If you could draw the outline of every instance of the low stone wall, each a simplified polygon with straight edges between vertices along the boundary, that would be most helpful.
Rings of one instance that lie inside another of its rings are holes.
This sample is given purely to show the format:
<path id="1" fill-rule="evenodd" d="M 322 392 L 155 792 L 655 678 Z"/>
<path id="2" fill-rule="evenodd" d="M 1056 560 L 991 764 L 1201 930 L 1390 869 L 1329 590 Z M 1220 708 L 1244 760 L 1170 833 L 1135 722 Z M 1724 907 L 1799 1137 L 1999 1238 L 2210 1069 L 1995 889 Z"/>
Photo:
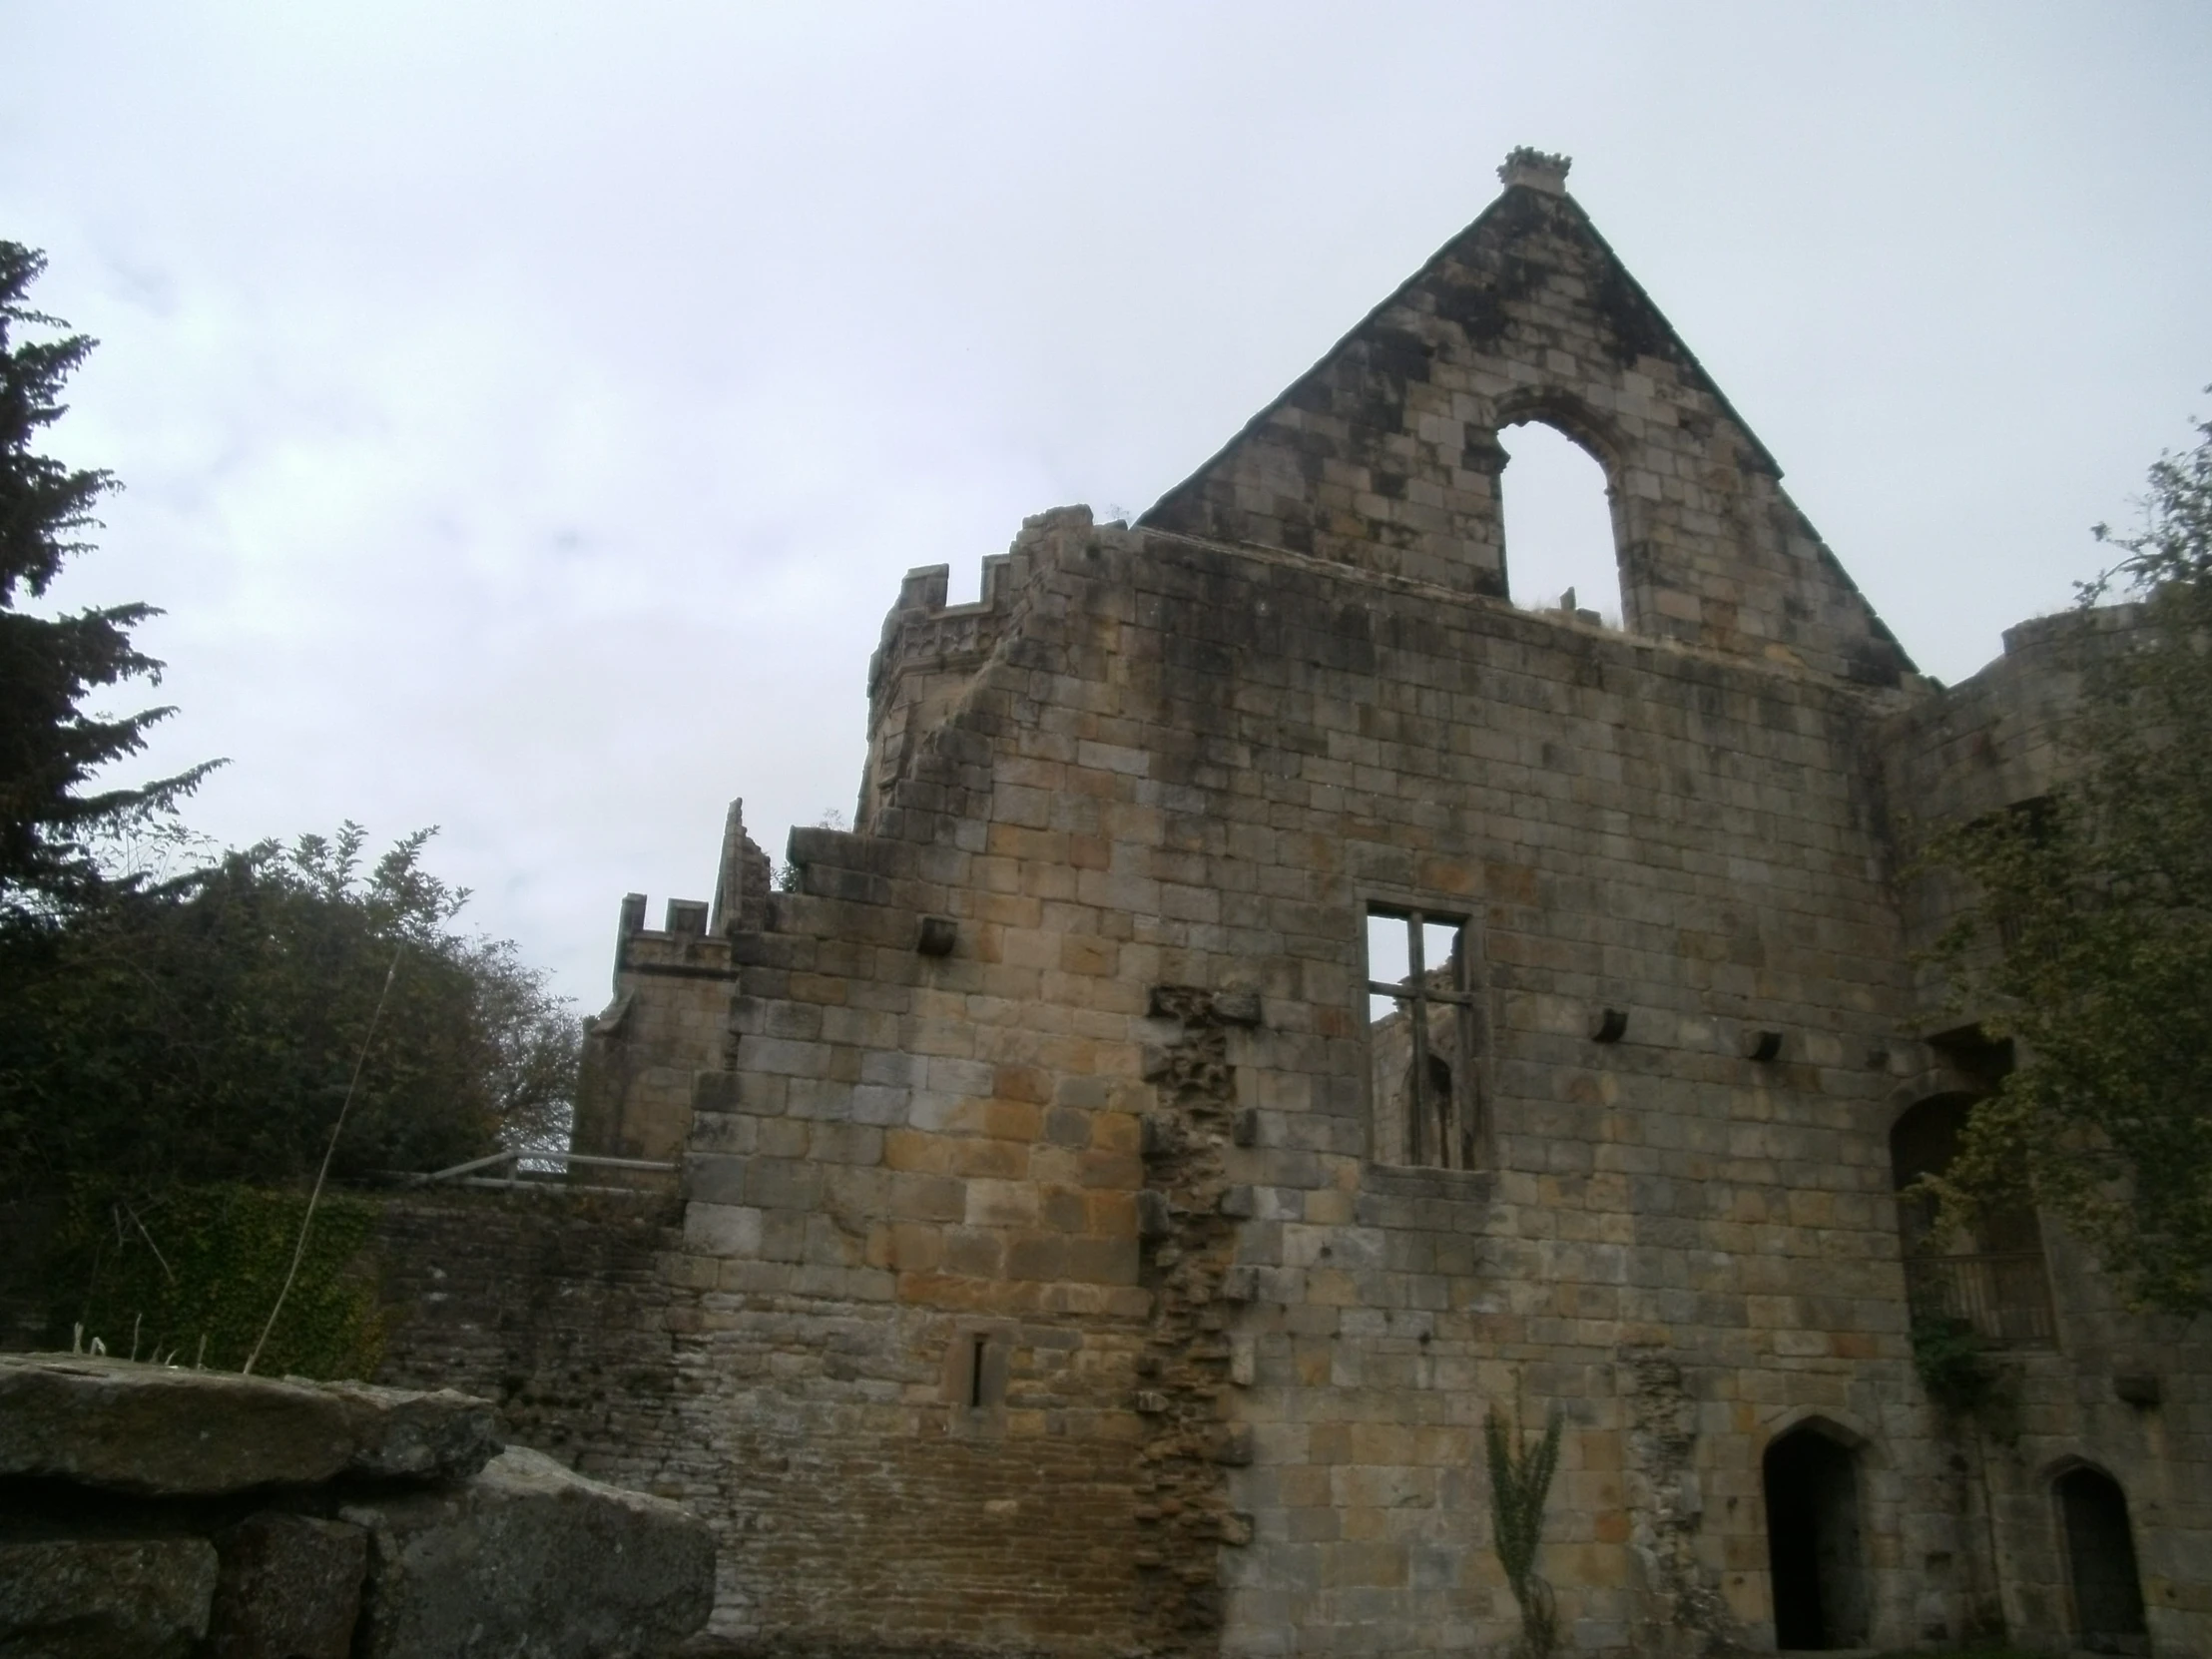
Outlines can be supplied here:
<path id="1" fill-rule="evenodd" d="M 563 1659 L 660 1655 L 704 1624 L 712 1605 L 714 1546 L 706 1525 L 673 1504 L 580 1478 L 540 1452 L 503 1448 L 497 1412 L 465 1394 L 271 1380 L 69 1355 L 0 1357 L 0 1653 L 58 1659 L 441 1659 L 497 1653 Z"/>

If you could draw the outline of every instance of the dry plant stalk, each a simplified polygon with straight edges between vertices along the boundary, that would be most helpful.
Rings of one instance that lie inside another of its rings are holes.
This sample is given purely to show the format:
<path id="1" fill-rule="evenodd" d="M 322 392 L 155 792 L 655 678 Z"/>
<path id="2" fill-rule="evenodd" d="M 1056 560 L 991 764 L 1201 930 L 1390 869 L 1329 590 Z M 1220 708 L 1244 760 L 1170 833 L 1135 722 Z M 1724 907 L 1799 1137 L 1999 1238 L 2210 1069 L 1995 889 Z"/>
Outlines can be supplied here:
<path id="1" fill-rule="evenodd" d="M 358 1052 L 340 1110 L 335 1120 L 302 1219 L 289 1267 L 267 1322 L 242 1369 L 242 1375 L 251 1375 L 273 1331 L 301 1264 L 311 1224 L 351 1101 L 355 1094 L 368 1049 L 393 982 L 405 946 L 396 949 Z"/>

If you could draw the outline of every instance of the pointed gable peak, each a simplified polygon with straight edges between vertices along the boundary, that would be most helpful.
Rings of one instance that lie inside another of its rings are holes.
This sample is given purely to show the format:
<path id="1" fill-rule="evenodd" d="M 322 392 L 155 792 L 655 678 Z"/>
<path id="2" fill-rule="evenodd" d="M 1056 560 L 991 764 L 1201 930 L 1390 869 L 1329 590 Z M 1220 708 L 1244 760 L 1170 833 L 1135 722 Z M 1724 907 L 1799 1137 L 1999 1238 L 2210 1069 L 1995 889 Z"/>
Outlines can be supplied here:
<path id="1" fill-rule="evenodd" d="M 1508 449 L 1499 432 L 1534 420 L 1567 434 L 1603 466 L 1612 506 L 1622 613 L 1629 631 L 1809 669 L 1866 684 L 1895 685 L 1912 664 L 1780 485 L 1781 469 L 1564 188 L 1569 159 L 1520 147 L 1500 167 L 1501 196 L 1195 473 L 1140 518 L 1148 528 L 1282 549 L 1496 601 L 1510 596 L 1502 504 Z"/>
<path id="2" fill-rule="evenodd" d="M 1565 181 L 1572 164 L 1571 158 L 1522 146 L 1511 151 L 1497 171 L 1502 185 L 1507 188 L 1522 186 L 1561 196 L 1565 195 Z"/>

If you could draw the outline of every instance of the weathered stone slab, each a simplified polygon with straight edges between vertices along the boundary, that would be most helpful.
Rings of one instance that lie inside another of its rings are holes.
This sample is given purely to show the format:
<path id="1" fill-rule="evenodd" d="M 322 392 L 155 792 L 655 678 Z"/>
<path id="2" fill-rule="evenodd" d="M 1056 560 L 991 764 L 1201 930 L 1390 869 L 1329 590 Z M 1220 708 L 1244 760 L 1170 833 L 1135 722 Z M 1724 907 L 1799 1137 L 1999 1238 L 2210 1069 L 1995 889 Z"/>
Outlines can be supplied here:
<path id="1" fill-rule="evenodd" d="M 210 1620 L 210 1651 L 215 1659 L 347 1659 L 358 1613 L 367 1555 L 367 1536 L 359 1527 L 309 1516 L 268 1511 L 251 1516 L 219 1537 L 221 1571 Z"/>
<path id="2" fill-rule="evenodd" d="M 423 1392 L 351 1383 L 309 1383 L 67 1355 L 0 1356 L 0 1475 L 50 1476 L 121 1491 L 156 1495 L 219 1494 L 278 1483 L 314 1483 L 342 1474 L 439 1479 L 471 1473 L 498 1451 L 502 1442 L 495 1407 L 451 1389 Z"/>
<path id="3" fill-rule="evenodd" d="M 0 1543 L 0 1653 L 11 1659 L 184 1659 L 207 1630 L 218 1573 L 217 1550 L 203 1538 L 172 1537 L 149 1539 L 56 1540 Z"/>
<path id="4" fill-rule="evenodd" d="M 703 1626 L 712 1608 L 715 1550 L 707 1525 L 673 1503 L 588 1480 L 538 1452 L 508 1449 L 469 1482 L 348 1505 L 340 1515 L 369 1532 L 369 1571 L 356 1654 L 367 1659 L 608 1659 L 656 1653 Z"/>

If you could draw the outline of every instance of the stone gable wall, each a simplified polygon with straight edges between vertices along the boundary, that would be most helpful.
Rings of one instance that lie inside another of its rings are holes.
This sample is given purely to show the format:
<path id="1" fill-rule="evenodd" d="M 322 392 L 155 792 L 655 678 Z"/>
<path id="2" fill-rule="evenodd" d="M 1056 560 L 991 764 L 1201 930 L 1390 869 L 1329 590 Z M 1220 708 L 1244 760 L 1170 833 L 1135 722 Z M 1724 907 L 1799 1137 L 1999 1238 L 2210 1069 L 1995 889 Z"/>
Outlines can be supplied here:
<path id="1" fill-rule="evenodd" d="M 1778 467 L 1568 196 L 1522 184 L 1506 194 L 1201 469 L 1143 517 L 1149 527 L 1306 553 L 1466 593 L 1505 596 L 1507 563 L 1499 489 L 1511 487 L 1498 430 L 1531 419 L 1555 426 L 1586 448 L 1606 470 L 1621 567 L 1624 614 L 1631 630 L 1888 686 L 1913 666 L 1783 490 Z"/>

